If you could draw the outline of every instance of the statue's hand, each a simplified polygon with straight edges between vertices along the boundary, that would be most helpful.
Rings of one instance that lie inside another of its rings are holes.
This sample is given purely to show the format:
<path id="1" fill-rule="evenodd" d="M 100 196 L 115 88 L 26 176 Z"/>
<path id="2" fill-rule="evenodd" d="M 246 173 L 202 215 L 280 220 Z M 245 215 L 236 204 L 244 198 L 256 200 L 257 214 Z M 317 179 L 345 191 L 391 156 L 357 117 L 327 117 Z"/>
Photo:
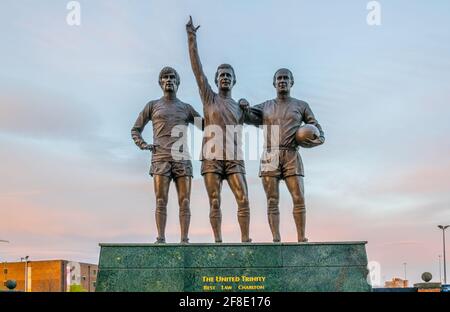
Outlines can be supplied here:
<path id="1" fill-rule="evenodd" d="M 150 144 L 144 143 L 140 146 L 141 150 L 148 150 L 152 152 L 156 151 L 155 150 L 155 148 L 157 145 Z"/>
<path id="2" fill-rule="evenodd" d="M 318 137 L 317 136 L 313 139 L 310 139 L 306 140 L 299 144 L 301 147 L 306 148 L 312 148 L 323 144 L 325 140 L 326 139 L 322 136 Z"/>
<path id="3" fill-rule="evenodd" d="M 189 21 L 186 25 L 186 30 L 188 34 L 196 34 L 197 31 L 200 27 L 200 25 L 196 27 L 194 26 L 193 21 L 191 15 Z"/>
<path id="4" fill-rule="evenodd" d="M 238 103 L 239 103 L 240 108 L 245 112 L 246 112 L 250 109 L 250 105 L 248 101 L 245 99 L 240 99 Z"/>

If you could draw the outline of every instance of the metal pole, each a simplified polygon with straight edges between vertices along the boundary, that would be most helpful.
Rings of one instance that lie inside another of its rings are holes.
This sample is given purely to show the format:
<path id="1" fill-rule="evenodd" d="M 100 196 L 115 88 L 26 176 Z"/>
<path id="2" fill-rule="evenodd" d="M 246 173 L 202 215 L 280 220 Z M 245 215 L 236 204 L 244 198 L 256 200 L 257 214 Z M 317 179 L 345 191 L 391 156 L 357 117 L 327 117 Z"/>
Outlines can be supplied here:
<path id="1" fill-rule="evenodd" d="M 407 280 L 406 272 L 406 268 L 407 264 L 406 262 L 403 263 L 404 267 L 404 280 Z"/>
<path id="2" fill-rule="evenodd" d="M 28 280 L 28 262 L 29 256 L 24 256 L 26 257 L 21 258 L 21 261 L 25 260 L 25 269 L 24 280 L 25 278 L 24 283 L 24 292 L 27 292 Z"/>
<path id="3" fill-rule="evenodd" d="M 439 262 L 439 272 L 440 282 L 442 285 L 442 274 L 441 261 L 441 257 L 443 256 L 439 255 L 438 254 Z"/>
<path id="4" fill-rule="evenodd" d="M 446 264 L 446 251 L 445 246 L 446 248 L 445 239 L 445 231 L 450 225 L 438 225 L 438 228 L 442 230 L 443 240 L 443 252 L 444 270 L 444 284 L 447 284 Z"/>
<path id="5" fill-rule="evenodd" d="M 27 278 L 27 260 L 25 260 L 25 271 L 24 280 L 25 278 L 24 283 L 24 292 L 27 292 L 27 281 L 28 283 Z"/>
<path id="6" fill-rule="evenodd" d="M 444 261 L 444 284 L 447 284 L 447 280 L 446 267 L 446 257 L 445 240 L 445 229 L 449 226 L 445 226 L 444 228 L 443 226 L 443 245 Z"/>

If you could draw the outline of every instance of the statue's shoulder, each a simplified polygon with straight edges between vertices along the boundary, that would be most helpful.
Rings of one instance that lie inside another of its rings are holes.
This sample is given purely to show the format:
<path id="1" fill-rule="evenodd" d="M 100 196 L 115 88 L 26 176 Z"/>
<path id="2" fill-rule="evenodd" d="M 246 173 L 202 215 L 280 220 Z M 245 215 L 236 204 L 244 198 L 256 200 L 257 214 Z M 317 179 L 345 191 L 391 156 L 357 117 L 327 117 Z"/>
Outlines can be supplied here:
<path id="1" fill-rule="evenodd" d="M 295 98 L 292 97 L 291 99 L 293 103 L 294 103 L 298 105 L 307 105 L 307 102 L 303 100 Z"/>
<path id="2" fill-rule="evenodd" d="M 151 100 L 147 102 L 146 107 L 150 107 L 149 108 L 153 106 L 161 100 L 159 99 L 155 99 L 157 100 Z"/>
<path id="3" fill-rule="evenodd" d="M 192 104 L 179 100 L 179 105 L 180 105 L 185 108 L 189 108 L 194 106 L 190 105 Z"/>
<path id="4" fill-rule="evenodd" d="M 305 107 L 306 109 L 309 105 L 306 101 L 295 98 L 292 98 L 292 104 L 304 109 Z"/>
<path id="5" fill-rule="evenodd" d="M 149 112 L 153 109 L 154 103 L 158 100 L 151 100 L 149 101 L 145 104 L 145 105 L 143 109 L 144 112 Z"/>
<path id="6" fill-rule="evenodd" d="M 270 99 L 265 101 L 260 104 L 259 105 L 263 107 L 266 107 L 272 105 L 276 105 L 277 101 L 276 98 L 272 98 L 274 99 Z"/>

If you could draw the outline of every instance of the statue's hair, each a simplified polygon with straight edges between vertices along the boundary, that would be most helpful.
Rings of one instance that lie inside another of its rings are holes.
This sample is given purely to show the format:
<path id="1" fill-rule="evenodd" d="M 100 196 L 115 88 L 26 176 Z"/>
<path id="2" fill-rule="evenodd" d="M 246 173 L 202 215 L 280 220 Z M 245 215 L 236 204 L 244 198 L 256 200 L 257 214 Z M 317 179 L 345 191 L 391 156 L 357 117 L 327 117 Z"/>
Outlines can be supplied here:
<path id="1" fill-rule="evenodd" d="M 276 83 L 276 78 L 277 74 L 281 71 L 287 71 L 289 73 L 291 80 L 291 86 L 294 85 L 294 77 L 292 73 L 289 69 L 285 68 L 281 68 L 279 69 L 275 72 L 275 73 L 273 77 L 273 84 L 275 87 Z"/>
<path id="2" fill-rule="evenodd" d="M 163 75 L 165 75 L 169 73 L 174 73 L 176 77 L 176 82 L 178 87 L 180 84 L 180 77 L 176 70 L 174 68 L 167 66 L 160 71 L 159 78 L 159 83 L 161 86 L 161 80 Z"/>
<path id="3" fill-rule="evenodd" d="M 233 74 L 233 85 L 237 84 L 236 83 L 236 77 L 235 72 L 233 68 L 230 64 L 222 64 L 218 66 L 215 76 L 215 81 L 216 85 L 218 84 L 218 80 L 219 70 L 222 69 L 231 69 L 231 70 Z"/>

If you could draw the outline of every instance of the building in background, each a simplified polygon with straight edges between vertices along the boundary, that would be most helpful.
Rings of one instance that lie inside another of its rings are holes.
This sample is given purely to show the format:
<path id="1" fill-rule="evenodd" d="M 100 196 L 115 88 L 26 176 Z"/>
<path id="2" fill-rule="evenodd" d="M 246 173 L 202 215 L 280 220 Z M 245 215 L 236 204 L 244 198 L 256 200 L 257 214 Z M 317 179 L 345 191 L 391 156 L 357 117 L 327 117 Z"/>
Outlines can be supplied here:
<path id="1" fill-rule="evenodd" d="M 386 281 L 385 284 L 385 288 L 408 288 L 408 280 L 406 280 L 399 278 L 394 278 L 390 281 Z"/>
<path id="2" fill-rule="evenodd" d="M 0 290 L 7 290 L 5 285 L 7 280 L 16 280 L 17 286 L 15 290 L 19 291 L 36 292 L 55 292 L 84 291 L 93 292 L 95 291 L 98 266 L 94 264 L 90 264 L 63 260 L 50 260 L 46 261 L 4 262 L 0 264 L 1 268 L 0 277 L 1 281 L 0 286 Z"/>

